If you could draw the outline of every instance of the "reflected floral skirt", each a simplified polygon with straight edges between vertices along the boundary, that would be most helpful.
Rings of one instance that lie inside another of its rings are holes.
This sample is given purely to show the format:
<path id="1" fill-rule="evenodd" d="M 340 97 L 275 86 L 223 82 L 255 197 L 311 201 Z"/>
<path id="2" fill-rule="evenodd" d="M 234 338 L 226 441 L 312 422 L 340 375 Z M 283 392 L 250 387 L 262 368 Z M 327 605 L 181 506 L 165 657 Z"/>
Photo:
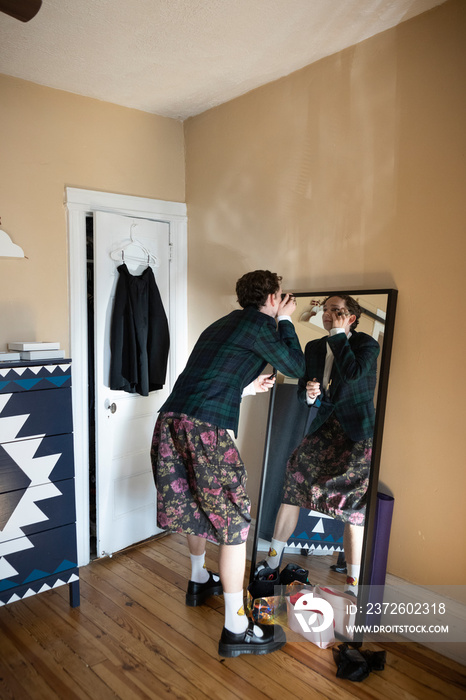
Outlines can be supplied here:
<path id="1" fill-rule="evenodd" d="M 235 444 L 226 430 L 184 415 L 166 412 L 159 415 L 154 431 L 151 452 L 152 467 L 157 491 L 157 522 L 159 527 L 175 532 L 196 535 L 220 544 L 240 544 L 247 539 L 250 523 L 250 500 L 246 492 L 246 471 Z"/>
<path id="2" fill-rule="evenodd" d="M 306 436 L 290 457 L 286 469 L 283 502 L 318 511 L 354 525 L 364 525 L 366 501 L 372 452 L 372 438 L 356 442 L 350 440 L 345 434 L 338 420 L 333 415 L 314 433 Z"/>

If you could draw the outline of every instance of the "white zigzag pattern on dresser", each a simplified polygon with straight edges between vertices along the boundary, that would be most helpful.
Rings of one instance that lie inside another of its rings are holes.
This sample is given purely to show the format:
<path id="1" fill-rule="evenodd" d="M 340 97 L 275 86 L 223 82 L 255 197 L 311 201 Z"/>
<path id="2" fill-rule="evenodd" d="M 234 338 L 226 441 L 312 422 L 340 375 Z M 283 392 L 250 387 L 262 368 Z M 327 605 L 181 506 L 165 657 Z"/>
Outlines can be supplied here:
<path id="1" fill-rule="evenodd" d="M 14 394 L 4 394 L 0 395 L 0 443 L 6 443 L 15 440 L 20 431 L 31 414 L 24 414 L 8 417 L 1 417 L 2 412 L 13 395 Z M 27 436 L 27 439 L 34 438 L 43 438 L 46 434 L 35 435 Z"/>
<path id="2" fill-rule="evenodd" d="M 0 607 L 7 604 L 29 597 L 38 593 L 46 591 L 59 586 L 72 583 L 79 580 L 79 578 L 74 572 L 69 578 L 59 579 L 55 582 L 52 586 L 48 584 L 44 584 L 37 590 L 32 589 L 34 588 L 29 588 L 22 596 L 18 596 L 16 593 L 12 595 L 10 599 L 4 603 L 0 601 Z"/>
<path id="3" fill-rule="evenodd" d="M 13 539 L 24 537 L 23 527 L 41 522 L 47 521 L 48 517 L 43 512 L 36 504 L 37 501 L 53 498 L 62 495 L 61 491 L 53 484 L 51 482 L 26 489 L 22 497 L 10 517 L 0 535 L 0 543 Z"/>
<path id="4" fill-rule="evenodd" d="M 34 374 L 38 374 L 41 370 L 45 370 L 51 374 L 58 368 L 65 374 L 70 368 L 72 364 L 54 364 L 52 365 L 38 365 L 36 366 L 30 365 L 26 367 L 4 368 L 0 368 L 0 376 L 7 379 L 9 374 L 14 374 L 22 376 L 26 369 L 34 373 Z M 15 377 L 11 376 L 9 381 L 14 381 Z"/>
<path id="5" fill-rule="evenodd" d="M 61 496 L 62 492 L 50 481 L 50 476 L 62 453 L 38 457 L 34 457 L 44 437 L 42 437 L 3 444 L 3 448 L 21 470 L 27 475 L 31 482 L 14 509 L 0 534 L 0 556 L 6 556 L 34 546 L 24 533 L 22 528 L 35 523 L 47 521 L 48 517 L 37 505 L 38 501 Z M 8 577 L 7 568 L 8 561 L 2 559 L 3 564 L 0 568 L 0 579 Z M 21 416 L 23 425 L 27 415 Z M 2 420 L 9 420 L 0 418 L 0 433 Z"/>

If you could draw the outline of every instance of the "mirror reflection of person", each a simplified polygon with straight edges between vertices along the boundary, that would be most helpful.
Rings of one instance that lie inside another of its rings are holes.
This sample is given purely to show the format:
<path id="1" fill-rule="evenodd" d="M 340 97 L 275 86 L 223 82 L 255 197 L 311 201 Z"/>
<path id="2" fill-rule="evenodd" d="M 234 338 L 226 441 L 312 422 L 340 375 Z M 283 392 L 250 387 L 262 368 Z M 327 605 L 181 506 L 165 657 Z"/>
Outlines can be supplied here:
<path id="1" fill-rule="evenodd" d="M 236 284 L 237 299 L 241 307 L 215 322 L 202 333 L 193 350 L 169 397 L 161 409 L 154 431 L 151 457 L 157 493 L 157 521 L 160 528 L 186 534 L 191 558 L 191 575 L 186 596 L 187 606 L 201 605 L 211 595 L 224 593 L 225 620 L 219 645 L 219 654 L 228 658 L 242 653 L 265 654 L 281 647 L 287 639 L 279 625 L 256 625 L 244 615 L 243 590 L 246 555 L 246 542 L 250 525 L 250 500 L 246 491 L 246 471 L 235 444 L 227 431 L 237 431 L 242 394 L 268 390 L 276 380 L 272 375 L 260 375 L 268 363 L 290 376 L 299 378 L 305 370 L 304 356 L 290 316 L 297 306 L 293 295 L 281 295 L 281 277 L 269 271 L 257 270 L 241 277 Z M 206 540 L 219 544 L 219 577 L 205 568 Z"/>
<path id="2" fill-rule="evenodd" d="M 276 519 L 273 537 L 267 558 L 258 564 L 256 572 L 266 566 L 275 569 L 279 566 L 283 550 L 296 527 L 301 507 L 330 515 L 345 523 L 343 543 L 347 567 L 346 590 L 357 596 L 364 527 L 366 498 L 371 460 L 375 413 L 373 397 L 376 384 L 377 360 L 380 348 L 376 340 L 364 333 L 355 331 L 362 311 L 356 300 L 346 294 L 336 294 L 325 299 L 323 306 L 323 325 L 329 336 L 308 342 L 305 349 L 306 371 L 298 385 L 298 398 L 309 405 L 316 404 L 318 410 L 307 434 L 288 460 L 282 502 Z"/>

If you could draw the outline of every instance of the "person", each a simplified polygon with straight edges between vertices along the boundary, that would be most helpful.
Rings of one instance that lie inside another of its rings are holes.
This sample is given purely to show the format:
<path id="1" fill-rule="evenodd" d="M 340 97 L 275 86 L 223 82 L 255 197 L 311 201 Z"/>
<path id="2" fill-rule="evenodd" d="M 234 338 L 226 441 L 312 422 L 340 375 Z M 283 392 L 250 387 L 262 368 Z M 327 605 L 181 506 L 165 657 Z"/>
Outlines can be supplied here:
<path id="1" fill-rule="evenodd" d="M 308 342 L 305 348 L 306 371 L 298 384 L 298 398 L 309 405 L 315 404 L 318 409 L 307 434 L 287 462 L 282 503 L 279 509 L 267 558 L 257 565 L 255 574 L 267 567 L 275 571 L 279 566 L 284 549 L 297 524 L 300 506 L 330 515 L 345 523 L 343 541 L 347 570 L 346 591 L 357 596 L 363 538 L 366 498 L 371 460 L 375 413 L 373 398 L 376 384 L 377 360 L 380 350 L 378 342 L 366 333 L 356 331 L 362 311 L 357 301 L 347 294 L 334 294 L 324 300 L 322 323 L 329 336 Z"/>
<path id="2" fill-rule="evenodd" d="M 250 523 L 250 500 L 245 489 L 246 471 L 235 444 L 227 431 L 232 430 L 237 435 L 241 399 L 243 394 L 268 391 L 275 381 L 274 375 L 261 375 L 267 364 L 296 379 L 304 373 L 304 358 L 290 315 L 296 306 L 294 297 L 281 291 L 281 277 L 267 270 L 257 270 L 241 276 L 236 285 L 237 299 L 241 307 L 216 321 L 201 334 L 168 399 L 161 408 L 154 430 L 151 457 L 157 493 L 158 527 L 186 534 L 191 560 L 191 574 L 186 596 L 187 606 L 201 605 L 210 595 L 224 593 L 225 620 L 219 644 L 219 654 L 228 658 L 242 653 L 265 654 L 280 648 L 286 641 L 284 631 L 278 626 L 255 625 L 245 617 L 243 605 L 243 589 L 246 555 L 246 544 Z M 219 577 L 205 568 L 206 540 L 219 544 Z"/>

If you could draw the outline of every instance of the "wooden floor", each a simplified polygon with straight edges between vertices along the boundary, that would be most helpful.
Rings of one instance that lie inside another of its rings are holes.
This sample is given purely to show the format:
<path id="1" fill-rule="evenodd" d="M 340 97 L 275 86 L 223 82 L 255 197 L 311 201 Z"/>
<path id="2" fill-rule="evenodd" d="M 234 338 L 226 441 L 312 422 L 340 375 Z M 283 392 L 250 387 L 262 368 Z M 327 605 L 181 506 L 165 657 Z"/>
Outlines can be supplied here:
<path id="1" fill-rule="evenodd" d="M 0 608 L 0 699 L 68 700 L 91 698 L 95 700 L 138 700 L 142 698 L 201 698 L 227 700 L 272 698 L 276 700 L 326 698 L 330 700 L 385 698 L 398 700 L 447 698 L 451 700 L 466 698 L 466 668 L 415 643 L 367 644 L 362 648 L 387 649 L 387 662 L 384 671 L 372 673 L 362 684 L 338 679 L 331 649 L 322 650 L 309 643 L 288 643 L 279 651 L 266 656 L 241 656 L 235 659 L 223 659 L 218 656 L 218 641 L 223 622 L 223 597 L 212 598 L 209 605 L 193 608 L 185 607 L 185 592 L 190 569 L 185 537 L 169 535 L 125 551 L 110 559 L 99 560 L 81 569 L 81 606 L 74 609 L 69 606 L 66 586 Z M 217 547 L 208 544 L 207 566 L 216 570 Z"/>

